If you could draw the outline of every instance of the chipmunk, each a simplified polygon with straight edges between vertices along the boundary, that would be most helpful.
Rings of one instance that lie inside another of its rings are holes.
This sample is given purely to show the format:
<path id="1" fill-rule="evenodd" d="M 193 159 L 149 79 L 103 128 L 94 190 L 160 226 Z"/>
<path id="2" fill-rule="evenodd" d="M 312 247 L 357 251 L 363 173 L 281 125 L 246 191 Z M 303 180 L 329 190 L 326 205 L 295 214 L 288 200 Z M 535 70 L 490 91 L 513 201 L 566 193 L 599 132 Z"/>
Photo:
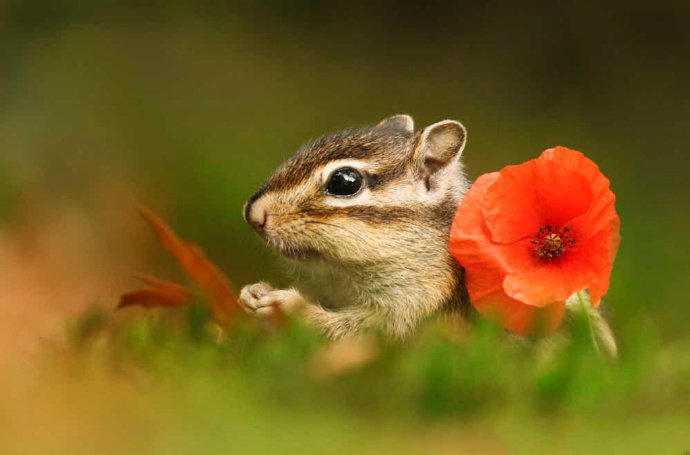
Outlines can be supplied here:
<path id="1" fill-rule="evenodd" d="M 302 311 L 304 317 L 333 339 L 349 336 L 367 327 L 379 327 L 394 337 L 401 338 L 410 334 L 423 318 L 445 309 L 466 317 L 473 311 L 464 285 L 462 267 L 451 257 L 448 246 L 450 228 L 458 206 L 470 184 L 464 173 L 461 158 L 468 134 L 462 124 L 453 120 L 439 121 L 415 133 L 413 119 L 408 115 L 395 115 L 372 127 L 348 130 L 323 137 L 305 145 L 277 169 L 244 206 L 244 218 L 265 240 L 315 280 L 298 280 L 298 288 L 276 289 L 263 282 L 245 286 L 241 291 L 239 301 L 246 311 L 261 317 L 269 315 L 277 308 L 285 312 Z M 589 310 L 599 345 L 614 358 L 617 351 L 615 340 L 606 320 L 593 308 Z M 568 304 L 569 314 L 581 311 L 578 305 Z M 314 281 L 326 283 L 325 288 L 319 289 L 310 284 Z"/>
<path id="2" fill-rule="evenodd" d="M 470 307 L 463 281 L 463 268 L 449 255 L 448 244 L 450 227 L 460 201 L 469 186 L 460 159 L 468 136 L 462 123 L 450 120 L 434 123 L 415 134 L 413 120 L 409 115 L 395 115 L 372 127 L 353 129 L 323 137 L 305 145 L 277 169 L 244 206 L 244 218 L 265 241 L 317 280 L 302 280 L 300 288 L 276 289 L 262 282 L 241 289 L 240 303 L 249 312 L 259 316 L 269 315 L 277 307 L 285 313 L 299 308 L 305 318 L 333 339 L 353 334 L 366 327 L 379 327 L 397 339 L 410 334 L 422 319 L 443 309 L 467 313 Z M 327 284 L 322 290 L 312 285 L 314 281 Z"/>

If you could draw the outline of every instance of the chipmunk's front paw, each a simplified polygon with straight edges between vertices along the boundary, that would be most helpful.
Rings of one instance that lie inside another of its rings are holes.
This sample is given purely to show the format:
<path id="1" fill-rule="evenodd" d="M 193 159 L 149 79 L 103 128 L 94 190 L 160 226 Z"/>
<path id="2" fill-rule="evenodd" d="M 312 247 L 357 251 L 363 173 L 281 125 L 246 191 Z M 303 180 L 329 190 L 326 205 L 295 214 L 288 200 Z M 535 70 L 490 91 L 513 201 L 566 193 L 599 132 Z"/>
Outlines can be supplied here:
<path id="1" fill-rule="evenodd" d="M 245 311 L 258 317 L 266 317 L 272 315 L 276 308 L 285 313 L 290 313 L 305 301 L 298 291 L 294 289 L 280 290 L 282 289 L 275 289 L 265 282 L 260 282 L 243 287 L 240 293 L 239 302 Z"/>

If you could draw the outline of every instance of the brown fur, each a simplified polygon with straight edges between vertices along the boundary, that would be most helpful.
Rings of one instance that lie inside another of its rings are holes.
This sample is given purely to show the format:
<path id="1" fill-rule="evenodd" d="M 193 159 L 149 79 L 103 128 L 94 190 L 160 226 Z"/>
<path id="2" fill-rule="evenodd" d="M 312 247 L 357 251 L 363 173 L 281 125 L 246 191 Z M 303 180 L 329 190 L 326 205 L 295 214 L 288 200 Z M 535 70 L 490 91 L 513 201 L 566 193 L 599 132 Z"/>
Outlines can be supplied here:
<path id="1" fill-rule="evenodd" d="M 241 301 L 250 312 L 267 315 L 275 305 L 288 310 L 300 307 L 306 318 L 318 326 L 329 336 L 335 338 L 350 334 L 369 326 L 381 326 L 393 336 L 408 335 L 421 319 L 444 308 L 465 313 L 469 307 L 462 281 L 462 270 L 450 256 L 447 247 L 450 225 L 460 200 L 468 185 L 459 160 L 465 140 L 465 130 L 459 123 L 450 121 L 437 123 L 416 134 L 412 130 L 412 119 L 406 116 L 395 116 L 374 127 L 354 129 L 326 136 L 304 146 L 281 166 L 249 201 L 245 209 L 245 217 L 250 218 L 259 205 L 266 218 L 260 232 L 267 242 L 295 261 L 299 290 L 275 290 L 264 284 L 249 286 L 242 291 Z M 324 172 L 341 162 L 348 166 L 359 166 L 365 177 L 366 190 L 351 198 L 336 198 L 324 192 Z M 314 286 L 314 278 L 323 285 Z"/>

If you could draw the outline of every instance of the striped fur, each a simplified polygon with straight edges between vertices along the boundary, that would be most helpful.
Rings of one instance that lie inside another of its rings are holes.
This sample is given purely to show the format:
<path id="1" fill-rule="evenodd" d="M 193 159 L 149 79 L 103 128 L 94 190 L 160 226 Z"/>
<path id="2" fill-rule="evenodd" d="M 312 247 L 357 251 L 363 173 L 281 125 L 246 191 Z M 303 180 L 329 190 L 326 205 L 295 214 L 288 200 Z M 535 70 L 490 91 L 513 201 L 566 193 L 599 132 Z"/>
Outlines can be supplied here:
<path id="1" fill-rule="evenodd" d="M 439 122 L 415 134 L 410 116 L 395 116 L 374 127 L 353 129 L 326 136 L 305 145 L 281 166 L 247 203 L 245 217 L 256 203 L 268 214 L 262 235 L 269 245 L 279 250 L 295 264 L 297 286 L 285 303 L 272 291 L 264 285 L 243 291 L 243 303 L 251 312 L 266 306 L 301 307 L 305 316 L 333 338 L 348 335 L 368 326 L 381 326 L 393 336 L 402 337 L 411 332 L 421 319 L 444 308 L 467 309 L 467 300 L 461 278 L 462 270 L 449 255 L 447 246 L 450 226 L 460 200 L 468 186 L 460 159 L 465 140 L 465 130 L 459 123 L 451 121 Z M 339 167 L 355 167 L 365 176 L 366 186 L 358 195 L 346 198 L 331 196 L 324 190 L 331 172 Z"/>

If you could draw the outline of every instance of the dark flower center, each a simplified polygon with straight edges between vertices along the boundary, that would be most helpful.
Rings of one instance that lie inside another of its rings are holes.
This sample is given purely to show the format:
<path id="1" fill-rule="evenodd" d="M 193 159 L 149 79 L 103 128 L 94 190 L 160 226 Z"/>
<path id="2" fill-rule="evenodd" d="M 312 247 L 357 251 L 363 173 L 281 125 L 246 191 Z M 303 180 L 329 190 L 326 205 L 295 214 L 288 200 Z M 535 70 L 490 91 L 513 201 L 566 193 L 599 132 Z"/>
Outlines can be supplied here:
<path id="1" fill-rule="evenodd" d="M 567 248 L 571 248 L 576 241 L 568 236 L 569 228 L 565 226 L 562 230 L 558 226 L 552 227 L 548 225 L 542 227 L 531 242 L 535 247 L 532 251 L 536 257 L 543 261 L 548 262 L 563 255 Z"/>

